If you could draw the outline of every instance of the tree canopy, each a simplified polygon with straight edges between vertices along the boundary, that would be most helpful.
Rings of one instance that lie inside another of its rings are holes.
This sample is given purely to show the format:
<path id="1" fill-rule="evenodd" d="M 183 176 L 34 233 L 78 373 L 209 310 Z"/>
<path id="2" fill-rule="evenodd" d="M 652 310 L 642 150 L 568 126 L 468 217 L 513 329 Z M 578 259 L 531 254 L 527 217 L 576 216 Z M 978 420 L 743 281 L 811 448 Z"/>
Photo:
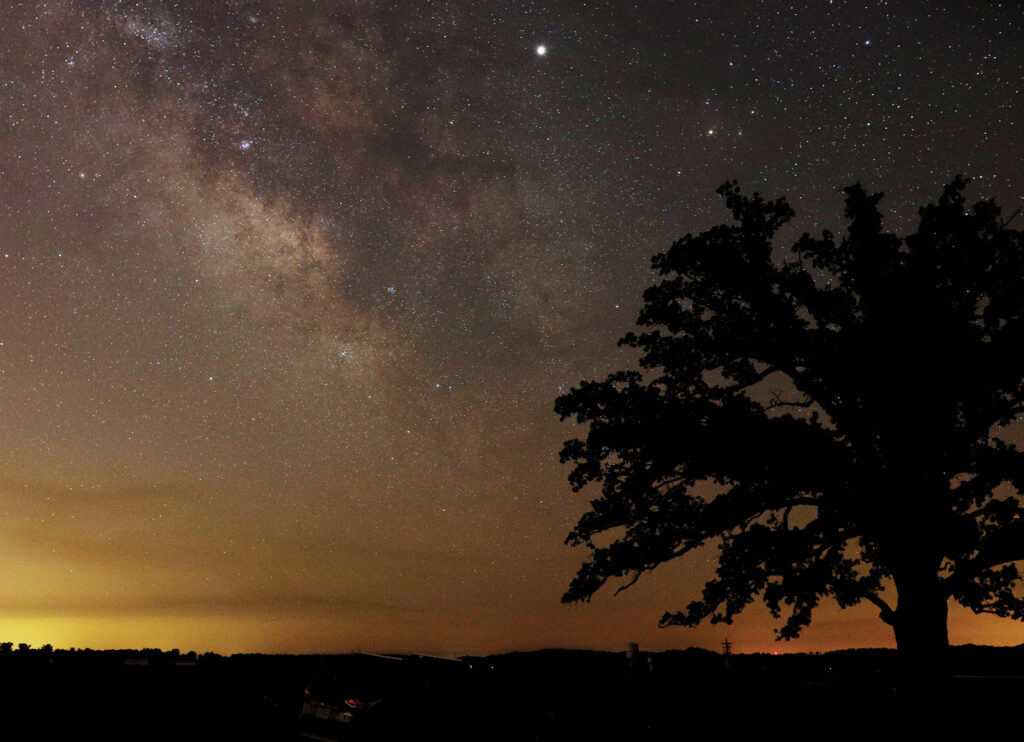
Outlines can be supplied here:
<path id="1" fill-rule="evenodd" d="M 1014 592 L 1024 554 L 1024 457 L 1007 433 L 1024 404 L 1024 240 L 991 200 L 965 206 L 965 179 L 957 176 L 935 203 L 920 209 L 918 231 L 902 239 L 883 230 L 878 194 L 855 185 L 845 189 L 848 230 L 842 237 L 804 235 L 786 250 L 773 247 L 773 236 L 795 215 L 786 201 L 744 195 L 734 181 L 717 189 L 735 220 L 696 235 L 688 234 L 652 260 L 660 281 L 645 291 L 637 331 L 619 341 L 639 351 L 639 367 L 581 383 L 556 401 L 555 412 L 589 427 L 585 437 L 566 441 L 560 458 L 574 465 L 569 478 L 575 491 L 594 484 L 601 491 L 566 540 L 590 551 L 562 600 L 586 601 L 610 579 L 627 588 L 646 572 L 710 543 L 720 548 L 716 574 L 684 609 L 663 614 L 662 625 L 728 621 L 759 596 L 780 619 L 779 638 L 796 638 L 826 596 L 846 607 L 869 600 L 893 628 L 900 652 L 930 656 L 947 646 L 947 602 L 951 598 L 976 611 L 1024 620 L 1024 600 Z"/>

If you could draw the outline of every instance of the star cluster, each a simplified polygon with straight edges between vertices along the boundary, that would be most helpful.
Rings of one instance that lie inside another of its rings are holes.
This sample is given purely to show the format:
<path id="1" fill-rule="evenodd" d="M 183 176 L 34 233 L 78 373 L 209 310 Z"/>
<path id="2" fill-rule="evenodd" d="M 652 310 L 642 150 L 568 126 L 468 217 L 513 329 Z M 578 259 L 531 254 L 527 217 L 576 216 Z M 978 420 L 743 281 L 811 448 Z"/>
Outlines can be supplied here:
<path id="1" fill-rule="evenodd" d="M 586 504 L 570 493 L 556 455 L 561 441 L 575 433 L 552 415 L 553 399 L 581 378 L 600 376 L 628 359 L 614 341 L 632 325 L 653 255 L 683 234 L 724 220 L 713 189 L 728 178 L 770 196 L 789 195 L 801 230 L 840 229 L 841 187 L 856 181 L 887 193 L 888 227 L 900 231 L 957 171 L 974 177 L 972 192 L 1013 209 L 1020 203 L 1024 64 L 1021 15 L 1007 2 L 800 2 L 404 2 L 39 0 L 0 7 L 0 538 L 0 634 L 59 645 L 178 645 L 201 649 L 319 651 L 364 647 L 469 652 L 540 646 L 719 645 L 716 627 L 669 635 L 656 629 L 656 618 L 688 597 L 703 566 L 671 568 L 617 598 L 569 612 L 557 602 L 579 559 L 560 542 Z M 834 618 L 804 641 L 810 648 L 886 641 L 862 624 Z M 737 632 L 737 649 L 765 648 L 772 629 L 752 619 Z"/>

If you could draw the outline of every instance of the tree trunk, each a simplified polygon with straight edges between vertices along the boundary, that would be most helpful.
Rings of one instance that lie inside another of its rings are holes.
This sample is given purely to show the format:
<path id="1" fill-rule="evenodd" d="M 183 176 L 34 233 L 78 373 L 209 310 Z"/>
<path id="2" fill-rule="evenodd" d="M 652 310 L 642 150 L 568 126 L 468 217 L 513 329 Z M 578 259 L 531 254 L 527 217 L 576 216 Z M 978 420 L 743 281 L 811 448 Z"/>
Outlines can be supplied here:
<path id="1" fill-rule="evenodd" d="M 900 575 L 896 581 L 898 597 L 894 630 L 897 645 L 899 674 L 896 687 L 902 726 L 911 738 L 941 730 L 952 720 L 947 713 L 951 711 L 939 702 L 948 690 L 951 678 L 948 662 L 949 648 L 947 623 L 948 611 L 948 598 L 942 589 L 934 569 L 924 572 L 919 568 Z"/>
<path id="2" fill-rule="evenodd" d="M 933 577 L 928 584 L 909 584 L 897 585 L 898 599 L 894 632 L 904 674 L 912 676 L 934 677 L 936 673 L 942 674 L 946 669 L 949 642 L 947 629 L 948 599 L 942 590 L 937 578 Z"/>

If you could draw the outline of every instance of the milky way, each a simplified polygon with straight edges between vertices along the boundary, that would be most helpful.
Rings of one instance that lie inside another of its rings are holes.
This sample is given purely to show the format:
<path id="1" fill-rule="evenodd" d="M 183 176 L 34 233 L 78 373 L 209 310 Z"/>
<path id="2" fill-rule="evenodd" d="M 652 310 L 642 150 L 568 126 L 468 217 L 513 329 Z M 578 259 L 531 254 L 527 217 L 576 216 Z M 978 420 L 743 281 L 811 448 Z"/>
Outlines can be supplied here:
<path id="1" fill-rule="evenodd" d="M 707 563 L 676 564 L 620 596 L 570 610 L 558 602 L 580 558 L 561 542 L 587 502 L 570 492 L 556 452 L 575 431 L 552 414 L 553 399 L 581 378 L 598 376 L 630 360 L 614 343 L 633 324 L 653 253 L 726 217 L 713 192 L 726 179 L 794 203 L 799 229 L 842 228 L 840 188 L 856 181 L 887 193 L 888 225 L 900 231 L 957 171 L 974 177 L 972 197 L 994 197 L 1011 212 L 1021 202 L 1023 23 L 1005 4 L 944 2 L 665 3 L 505 2 L 139 2 L 6 2 L 0 12 L 0 340 L 0 638 L 68 646 L 150 645 L 228 651 L 326 651 L 365 648 L 474 653 L 546 645 L 601 647 L 719 645 L 721 627 L 659 632 L 656 618 L 686 601 Z M 870 614 L 827 612 L 798 648 L 885 643 Z M 730 631 L 738 650 L 771 647 L 771 624 L 756 614 Z M 953 630 L 995 632 L 993 641 L 1021 641 L 1019 628 L 954 618 Z"/>

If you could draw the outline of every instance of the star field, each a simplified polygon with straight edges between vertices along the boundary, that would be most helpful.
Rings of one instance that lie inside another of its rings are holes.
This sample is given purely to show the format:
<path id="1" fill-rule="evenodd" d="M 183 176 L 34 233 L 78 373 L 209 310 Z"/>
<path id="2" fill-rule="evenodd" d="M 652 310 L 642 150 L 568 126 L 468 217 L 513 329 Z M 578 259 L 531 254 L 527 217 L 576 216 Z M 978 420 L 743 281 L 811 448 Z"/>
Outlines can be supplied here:
<path id="1" fill-rule="evenodd" d="M 581 557 L 561 543 L 587 502 L 571 494 L 556 456 L 562 440 L 576 434 L 551 412 L 558 393 L 629 361 L 614 342 L 633 325 L 652 256 L 680 237 L 726 219 L 713 189 L 726 180 L 793 202 L 796 230 L 842 229 L 842 187 L 857 181 L 885 193 L 886 226 L 900 233 L 956 172 L 972 176 L 971 197 L 994 197 L 1009 214 L 1022 203 L 1024 23 L 1017 4 L 993 2 L 402 2 L 56 0 L 6 3 L 0 10 L 0 612 L 0 639 L 69 646 L 157 646 L 238 651 L 410 650 L 466 653 L 555 645 L 618 649 L 635 640 L 648 647 L 719 646 L 722 627 L 659 632 L 656 618 L 686 601 L 706 564 L 676 564 L 618 597 L 571 610 L 558 602 Z M 832 612 L 795 649 L 881 644 L 887 640 L 871 614 Z M 1024 641 L 1019 627 L 953 615 L 951 630 L 999 644 Z M 772 628 L 756 612 L 729 631 L 738 651 L 771 648 Z"/>

